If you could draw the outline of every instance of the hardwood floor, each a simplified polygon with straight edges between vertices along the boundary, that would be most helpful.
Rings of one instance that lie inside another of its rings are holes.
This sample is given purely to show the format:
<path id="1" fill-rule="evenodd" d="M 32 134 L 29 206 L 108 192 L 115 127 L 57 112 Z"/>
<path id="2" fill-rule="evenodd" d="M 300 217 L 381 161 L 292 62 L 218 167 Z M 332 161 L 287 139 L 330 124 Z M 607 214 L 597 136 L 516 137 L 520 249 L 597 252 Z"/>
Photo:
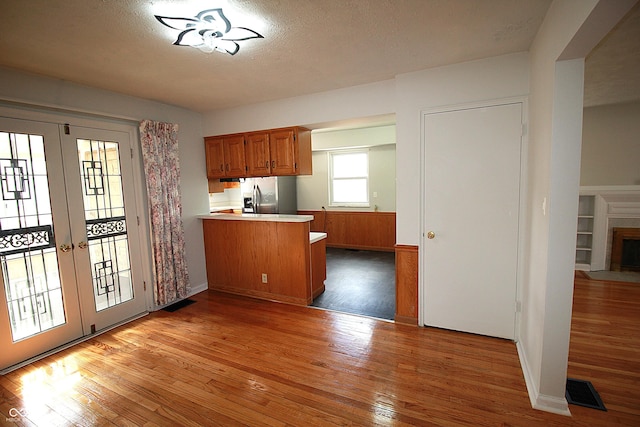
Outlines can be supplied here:
<path id="1" fill-rule="evenodd" d="M 606 412 L 571 405 L 572 418 L 531 409 L 514 343 L 508 341 L 430 328 L 419 328 L 370 318 L 251 299 L 208 291 L 192 297 L 198 301 L 173 313 L 160 311 L 0 377 L 0 424 L 49 426 L 56 425 L 157 425 L 250 426 L 395 425 L 551 426 L 640 425 L 640 338 L 637 331 L 640 285 L 595 282 L 577 277 L 569 371 L 569 376 L 592 381 L 610 411 Z"/>
<path id="2" fill-rule="evenodd" d="M 569 406 L 575 418 L 582 417 L 591 417 L 594 425 L 619 425 L 640 426 L 640 283 L 614 282 L 591 280 L 582 272 L 576 272 L 574 292 L 570 349 L 567 377 L 591 381 L 609 412 L 603 412 L 575 406 Z"/>

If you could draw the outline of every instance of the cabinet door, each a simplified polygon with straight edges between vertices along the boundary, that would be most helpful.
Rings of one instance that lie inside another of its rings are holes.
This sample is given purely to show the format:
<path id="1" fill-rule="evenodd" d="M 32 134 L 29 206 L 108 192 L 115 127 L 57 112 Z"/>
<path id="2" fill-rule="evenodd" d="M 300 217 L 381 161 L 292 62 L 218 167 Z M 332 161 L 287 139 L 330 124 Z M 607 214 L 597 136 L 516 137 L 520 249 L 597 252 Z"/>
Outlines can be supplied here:
<path id="1" fill-rule="evenodd" d="M 269 144 L 270 146 L 269 134 L 265 132 L 263 133 L 256 133 L 248 134 L 246 138 L 246 159 L 249 176 L 266 176 L 271 175 L 271 166 Z"/>
<path id="2" fill-rule="evenodd" d="M 269 138 L 271 165 L 271 171 L 272 175 L 293 175 L 297 174 L 297 155 L 298 153 L 295 138 L 296 133 L 294 129 L 284 129 L 270 132 Z"/>
<path id="3" fill-rule="evenodd" d="M 245 148 L 244 143 L 244 135 L 233 135 L 235 136 L 224 137 L 224 148 L 225 172 L 227 177 L 242 177 L 246 176 Z"/>
<path id="4" fill-rule="evenodd" d="M 220 178 L 225 176 L 224 161 L 223 138 L 206 138 L 205 141 L 206 166 L 207 170 L 207 177 L 210 179 Z"/>

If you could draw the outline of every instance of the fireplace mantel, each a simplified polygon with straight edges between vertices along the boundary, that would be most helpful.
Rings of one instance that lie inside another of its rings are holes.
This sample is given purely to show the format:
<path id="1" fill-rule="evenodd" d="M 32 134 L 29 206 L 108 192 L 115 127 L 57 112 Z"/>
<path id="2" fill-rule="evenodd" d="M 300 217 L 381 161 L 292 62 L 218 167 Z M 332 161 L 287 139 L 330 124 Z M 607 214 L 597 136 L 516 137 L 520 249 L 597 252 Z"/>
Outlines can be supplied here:
<path id="1" fill-rule="evenodd" d="M 592 186 L 580 188 L 580 196 L 594 196 L 593 231 L 591 253 L 591 259 L 589 267 L 590 271 L 609 270 L 613 227 L 626 227 L 633 228 L 640 227 L 640 185 L 632 186 Z"/>

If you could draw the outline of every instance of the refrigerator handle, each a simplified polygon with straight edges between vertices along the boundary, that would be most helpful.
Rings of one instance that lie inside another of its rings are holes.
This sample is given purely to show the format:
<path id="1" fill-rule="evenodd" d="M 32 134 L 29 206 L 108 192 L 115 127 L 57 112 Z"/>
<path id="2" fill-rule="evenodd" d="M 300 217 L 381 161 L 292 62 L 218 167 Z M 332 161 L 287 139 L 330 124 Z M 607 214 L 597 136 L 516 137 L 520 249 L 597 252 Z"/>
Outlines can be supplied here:
<path id="1" fill-rule="evenodd" d="M 260 192 L 259 188 L 257 184 L 254 184 L 254 187 L 252 196 L 253 200 L 252 199 L 253 210 L 255 214 L 258 214 L 260 209 L 260 200 L 259 202 L 260 196 Z"/>

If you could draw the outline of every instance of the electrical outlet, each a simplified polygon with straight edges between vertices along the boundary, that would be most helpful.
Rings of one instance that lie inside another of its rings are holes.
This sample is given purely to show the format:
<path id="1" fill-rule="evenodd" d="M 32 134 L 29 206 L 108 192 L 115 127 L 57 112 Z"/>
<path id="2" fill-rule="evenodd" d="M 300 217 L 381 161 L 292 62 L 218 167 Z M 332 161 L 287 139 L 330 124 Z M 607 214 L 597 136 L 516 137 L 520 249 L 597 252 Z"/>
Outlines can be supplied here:
<path id="1" fill-rule="evenodd" d="M 266 273 L 262 273 L 261 279 L 262 281 L 262 283 L 268 283 L 267 273 L 266 275 Z"/>

